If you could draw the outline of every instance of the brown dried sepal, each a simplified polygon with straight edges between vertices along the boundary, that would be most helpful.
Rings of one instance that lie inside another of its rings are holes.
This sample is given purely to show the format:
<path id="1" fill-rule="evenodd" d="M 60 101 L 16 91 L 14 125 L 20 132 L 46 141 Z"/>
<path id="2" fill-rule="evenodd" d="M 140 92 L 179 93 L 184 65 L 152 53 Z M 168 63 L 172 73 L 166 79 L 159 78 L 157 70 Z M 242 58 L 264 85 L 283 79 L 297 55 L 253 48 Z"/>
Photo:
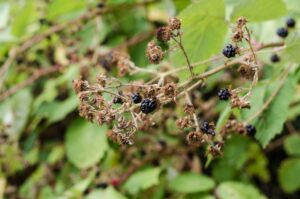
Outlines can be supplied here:
<path id="1" fill-rule="evenodd" d="M 208 142 L 210 139 L 210 137 L 208 135 L 204 134 L 200 131 L 191 131 L 191 133 L 190 131 L 186 137 L 186 139 L 188 144 L 193 146 L 197 146 L 197 147 L 203 144 L 204 143 Z"/>
<path id="2" fill-rule="evenodd" d="M 157 45 L 156 44 L 154 41 L 152 41 L 148 43 L 146 53 L 147 57 L 150 62 L 150 63 L 155 64 L 159 64 L 162 60 L 164 58 L 164 54 L 161 48 Z"/>
<path id="3" fill-rule="evenodd" d="M 191 104 L 186 104 L 184 108 L 184 112 L 189 115 L 193 115 L 195 113 L 195 109 L 193 105 Z"/>
<path id="4" fill-rule="evenodd" d="M 176 124 L 178 128 L 179 127 L 181 129 L 187 128 L 191 126 L 192 122 L 190 118 L 186 116 L 184 118 L 180 118 L 176 120 Z"/>
<path id="5" fill-rule="evenodd" d="M 250 101 L 249 101 L 238 96 L 238 93 L 234 91 L 231 91 L 231 96 L 230 100 L 231 108 L 235 108 L 244 109 L 244 108 L 249 109 L 251 108 Z"/>
<path id="6" fill-rule="evenodd" d="M 236 120 L 232 120 L 228 121 L 222 129 L 221 131 L 221 135 L 224 136 L 225 136 L 230 133 L 236 133 L 244 135 L 246 134 L 246 130 L 243 123 Z"/>
<path id="7" fill-rule="evenodd" d="M 175 17 L 171 17 L 173 18 L 170 18 L 168 22 L 168 26 L 169 26 L 171 30 L 179 30 L 181 27 L 181 20 Z"/>
<path id="8" fill-rule="evenodd" d="M 80 77 L 80 79 L 76 79 L 72 81 L 73 87 L 75 91 L 77 94 L 83 91 L 84 91 L 88 90 L 89 86 L 88 82 L 84 80 L 83 81 Z"/>
<path id="9" fill-rule="evenodd" d="M 175 101 L 177 93 L 177 88 L 176 84 L 172 83 L 169 83 L 163 87 L 163 91 L 164 97 L 166 97 L 168 99 L 173 99 Z"/>
<path id="10" fill-rule="evenodd" d="M 172 31 L 170 27 L 168 26 L 163 26 L 165 27 L 161 27 L 157 29 L 156 36 L 157 40 L 158 40 L 162 42 L 168 42 L 171 38 Z"/>
<path id="11" fill-rule="evenodd" d="M 256 72 L 253 69 L 250 65 L 245 64 L 241 64 L 239 68 L 238 69 L 239 74 L 244 78 L 248 80 L 251 80 L 252 81 L 254 77 Z"/>
<path id="12" fill-rule="evenodd" d="M 216 141 L 209 147 L 208 152 L 210 154 L 214 157 L 221 156 L 223 155 L 222 149 L 223 145 L 223 142 L 219 141 Z"/>

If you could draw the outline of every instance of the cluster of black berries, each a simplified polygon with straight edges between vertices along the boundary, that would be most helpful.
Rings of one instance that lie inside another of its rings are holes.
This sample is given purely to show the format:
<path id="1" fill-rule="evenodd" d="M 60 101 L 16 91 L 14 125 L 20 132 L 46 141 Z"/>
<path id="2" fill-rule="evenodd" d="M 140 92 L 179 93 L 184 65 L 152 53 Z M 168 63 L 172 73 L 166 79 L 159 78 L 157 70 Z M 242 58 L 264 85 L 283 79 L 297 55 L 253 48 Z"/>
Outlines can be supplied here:
<path id="1" fill-rule="evenodd" d="M 147 98 L 145 99 L 141 98 L 143 97 L 138 93 L 136 93 L 131 96 L 132 103 L 133 102 L 135 104 L 141 103 L 140 108 L 141 111 L 146 114 L 153 112 L 155 110 L 157 106 L 157 102 L 155 100 Z"/>
<path id="2" fill-rule="evenodd" d="M 143 99 L 141 102 L 140 110 L 144 113 L 147 114 L 152 112 L 156 109 L 157 105 L 157 102 L 155 100 L 146 98 L 147 99 Z"/>
<path id="3" fill-rule="evenodd" d="M 139 93 L 135 93 L 131 95 L 131 100 L 134 104 L 138 104 L 141 103 L 140 108 L 141 111 L 146 114 L 153 112 L 156 108 L 157 106 L 157 102 L 155 100 L 151 99 L 148 98 L 144 99 L 143 98 Z M 116 104 L 122 104 L 124 102 L 122 98 L 123 95 L 122 92 L 119 92 L 119 95 L 114 97 L 113 99 L 113 103 Z"/>
<path id="4" fill-rule="evenodd" d="M 220 100 L 228 100 L 229 99 L 231 95 L 230 91 L 226 88 L 223 89 L 222 89 L 218 92 L 218 96 Z"/>
<path id="5" fill-rule="evenodd" d="M 256 131 L 256 130 L 255 126 L 251 125 L 252 124 L 248 124 L 245 126 L 246 132 L 247 130 L 248 135 L 253 136 L 255 135 Z"/>
<path id="6" fill-rule="evenodd" d="M 222 51 L 223 55 L 228 58 L 235 57 L 236 53 L 236 47 L 235 47 L 231 44 L 229 44 L 225 46 Z"/>
<path id="7" fill-rule="evenodd" d="M 296 24 L 296 21 L 292 18 L 288 18 L 286 21 L 286 27 L 282 27 L 278 29 L 277 30 L 277 35 L 282 38 L 286 38 L 287 37 L 289 33 L 288 29 L 290 28 L 294 28 Z"/>
<path id="8" fill-rule="evenodd" d="M 211 126 L 211 124 L 207 122 L 203 122 L 200 128 L 203 132 L 210 135 L 215 136 L 215 132 L 213 126 L 212 124 Z"/>

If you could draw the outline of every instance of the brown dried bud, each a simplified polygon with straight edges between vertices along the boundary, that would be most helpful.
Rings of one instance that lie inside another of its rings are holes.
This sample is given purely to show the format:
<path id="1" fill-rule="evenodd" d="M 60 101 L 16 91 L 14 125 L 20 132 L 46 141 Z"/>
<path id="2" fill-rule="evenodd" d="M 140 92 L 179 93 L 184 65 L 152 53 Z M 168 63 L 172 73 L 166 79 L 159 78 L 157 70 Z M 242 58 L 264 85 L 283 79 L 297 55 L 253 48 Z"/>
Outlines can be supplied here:
<path id="1" fill-rule="evenodd" d="M 208 153 L 209 153 L 214 157 L 219 156 L 223 154 L 222 150 L 223 144 L 223 142 L 217 141 L 216 141 L 212 144 L 214 145 L 211 145 L 208 151 Z"/>
<path id="2" fill-rule="evenodd" d="M 189 115 L 191 115 L 195 113 L 195 109 L 193 105 L 191 104 L 187 104 L 186 106 L 185 104 L 184 111 L 185 113 Z"/>
<path id="3" fill-rule="evenodd" d="M 197 146 L 201 146 L 200 145 L 208 140 L 208 137 L 201 132 L 199 131 L 191 131 L 193 132 L 189 132 L 186 138 L 187 141 L 189 145 Z"/>
<path id="4" fill-rule="evenodd" d="M 171 38 L 172 31 L 170 27 L 166 26 L 162 27 L 161 27 L 157 29 L 156 36 L 157 40 L 161 41 L 162 42 L 166 42 L 170 40 Z"/>
<path id="5" fill-rule="evenodd" d="M 155 64 L 159 64 L 162 59 L 163 59 L 164 55 L 163 51 L 162 50 L 159 46 L 156 45 L 154 41 L 152 41 L 148 43 L 146 53 L 147 57 L 150 62 L 150 63 Z"/>
<path id="6" fill-rule="evenodd" d="M 77 79 L 72 81 L 73 87 L 76 93 L 81 93 L 79 92 L 86 91 L 89 87 L 89 85 L 87 81 L 84 81 L 80 79 Z"/>
<path id="7" fill-rule="evenodd" d="M 236 133 L 246 135 L 246 131 L 243 123 L 235 120 L 230 120 L 230 122 L 229 120 L 221 131 L 222 136 L 224 136 L 229 133 Z"/>
<path id="8" fill-rule="evenodd" d="M 241 27 L 245 26 L 248 21 L 247 18 L 246 18 L 242 16 L 238 18 L 237 21 L 237 27 L 239 28 L 243 28 Z"/>
<path id="9" fill-rule="evenodd" d="M 96 77 L 96 81 L 100 86 L 104 88 L 106 85 L 106 76 L 104 75 L 97 75 Z"/>
<path id="10" fill-rule="evenodd" d="M 233 42 L 241 42 L 243 40 L 244 36 L 243 31 L 241 29 L 237 29 L 234 33 L 232 39 Z"/>
<path id="11" fill-rule="evenodd" d="M 188 127 L 191 126 L 191 120 L 187 117 L 183 117 L 185 118 L 181 118 L 177 119 L 176 124 L 180 129 L 183 129 Z"/>
<path id="12" fill-rule="evenodd" d="M 177 88 L 175 84 L 173 83 L 169 83 L 163 87 L 163 92 L 165 97 L 173 99 L 175 99 L 175 98 L 177 94 Z"/>
<path id="13" fill-rule="evenodd" d="M 169 26 L 171 30 L 179 30 L 181 27 L 181 20 L 175 17 L 171 18 L 170 18 L 168 23 L 168 27 Z"/>
<path id="14" fill-rule="evenodd" d="M 255 71 L 251 66 L 244 64 L 242 64 L 238 69 L 238 71 L 242 77 L 243 77 L 249 80 L 253 80 L 254 77 L 256 72 Z"/>
<path id="15" fill-rule="evenodd" d="M 251 108 L 250 104 L 250 100 L 249 102 L 248 100 L 238 96 L 237 91 L 236 93 L 233 89 L 233 91 L 231 91 L 231 96 L 230 100 L 231 98 L 230 104 L 231 102 L 231 108 L 238 108 L 242 109 L 246 108 L 249 109 Z"/>

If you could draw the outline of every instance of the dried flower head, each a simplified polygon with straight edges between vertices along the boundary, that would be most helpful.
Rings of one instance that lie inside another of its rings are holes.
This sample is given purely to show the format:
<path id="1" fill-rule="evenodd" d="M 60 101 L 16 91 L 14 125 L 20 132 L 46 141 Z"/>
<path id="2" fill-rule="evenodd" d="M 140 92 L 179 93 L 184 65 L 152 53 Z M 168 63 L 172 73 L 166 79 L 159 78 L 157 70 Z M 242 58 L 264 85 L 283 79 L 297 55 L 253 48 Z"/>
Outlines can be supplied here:
<path id="1" fill-rule="evenodd" d="M 213 157 L 217 157 L 218 156 L 223 155 L 222 149 L 223 145 L 223 142 L 219 141 L 217 141 L 213 142 L 213 143 L 208 150 L 208 153 L 212 155 Z"/>
<path id="2" fill-rule="evenodd" d="M 191 133 L 190 131 L 186 137 L 186 139 L 189 145 L 196 146 L 200 146 L 201 144 L 209 142 L 211 139 L 211 137 L 206 134 L 204 134 L 200 131 L 191 131 Z"/>
<path id="3" fill-rule="evenodd" d="M 168 26 L 169 26 L 171 30 L 179 30 L 181 27 L 181 20 L 175 17 L 171 17 L 173 18 L 170 18 L 168 22 Z"/>
<path id="4" fill-rule="evenodd" d="M 241 27 L 245 26 L 248 21 L 246 17 L 241 16 L 241 18 L 240 16 L 237 20 L 237 27 L 239 28 L 243 28 Z"/>
<path id="5" fill-rule="evenodd" d="M 242 29 L 237 29 L 234 33 L 233 32 L 232 41 L 236 43 L 237 42 L 241 42 L 243 39 L 244 38 L 244 34 Z"/>
<path id="6" fill-rule="evenodd" d="M 190 118 L 186 116 L 184 118 L 180 118 L 176 120 L 176 124 L 178 128 L 179 127 L 181 129 L 183 129 L 191 126 L 192 124 L 192 122 Z"/>
<path id="7" fill-rule="evenodd" d="M 164 54 L 161 48 L 157 45 L 156 44 L 154 41 L 152 41 L 148 43 L 146 53 L 147 57 L 150 62 L 150 63 L 155 64 L 159 64 L 162 60 L 164 58 Z"/>
<path id="8" fill-rule="evenodd" d="M 239 97 L 237 92 L 233 90 L 231 92 L 230 104 L 231 102 L 231 108 L 238 108 L 242 109 L 246 108 L 249 109 L 251 108 L 250 101 L 244 97 Z"/>
<path id="9" fill-rule="evenodd" d="M 184 108 L 184 112 L 189 115 L 193 115 L 195 112 L 195 107 L 191 104 L 186 104 Z"/>
<path id="10" fill-rule="evenodd" d="M 172 31 L 170 27 L 168 26 L 163 26 L 165 27 L 161 27 L 157 29 L 156 36 L 157 40 L 158 40 L 162 42 L 168 42 L 171 38 Z"/>
<path id="11" fill-rule="evenodd" d="M 87 81 L 83 80 L 80 78 L 81 79 L 77 79 L 72 81 L 73 87 L 76 93 L 81 93 L 79 92 L 86 91 L 89 87 L 89 85 Z"/>
<path id="12" fill-rule="evenodd" d="M 164 97 L 168 98 L 169 99 L 174 99 L 175 101 L 177 93 L 177 89 L 176 84 L 172 83 L 169 83 L 163 87 L 163 91 Z"/>
<path id="13" fill-rule="evenodd" d="M 245 135 L 246 133 L 245 127 L 243 123 L 236 120 L 231 120 L 229 121 L 228 121 L 222 129 L 221 131 L 221 135 L 225 136 L 230 133 L 236 133 Z"/>

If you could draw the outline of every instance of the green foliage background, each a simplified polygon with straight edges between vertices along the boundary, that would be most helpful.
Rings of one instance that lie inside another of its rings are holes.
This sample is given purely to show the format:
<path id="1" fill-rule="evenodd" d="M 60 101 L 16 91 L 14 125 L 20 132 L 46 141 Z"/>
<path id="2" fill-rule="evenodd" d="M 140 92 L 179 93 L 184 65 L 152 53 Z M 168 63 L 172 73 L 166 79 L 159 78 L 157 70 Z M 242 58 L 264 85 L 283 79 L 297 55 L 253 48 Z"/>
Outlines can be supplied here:
<path id="1" fill-rule="evenodd" d="M 111 180 L 110 171 L 115 169 L 120 175 L 129 167 L 122 162 L 120 148 L 108 142 L 106 137 L 107 127 L 94 125 L 80 118 L 77 112 L 78 100 L 72 88 L 72 80 L 78 77 L 84 67 L 89 68 L 89 78 L 93 79 L 95 75 L 104 71 L 101 67 L 91 67 L 87 52 L 92 47 L 105 52 L 125 42 L 136 35 L 152 32 L 157 24 L 165 23 L 172 16 L 178 16 L 183 22 L 183 41 L 192 62 L 202 61 L 220 53 L 222 47 L 230 41 L 230 22 L 234 22 L 239 15 L 249 18 L 249 26 L 258 42 L 266 43 L 281 41 L 276 35 L 276 28 L 283 26 L 287 16 L 293 16 L 300 25 L 300 0 L 162 0 L 144 7 L 131 7 L 123 10 L 120 5 L 132 5 L 143 0 L 107 0 L 107 7 L 120 6 L 112 12 L 88 21 L 84 21 L 80 30 L 72 32 L 71 28 L 50 36 L 33 46 L 15 61 L 0 82 L 2 92 L 30 78 L 29 71 L 50 68 L 55 64 L 64 64 L 68 59 L 65 53 L 72 48 L 76 49 L 79 57 L 86 60 L 85 64 L 79 63 L 71 63 L 60 73 L 45 76 L 0 102 L 0 123 L 9 138 L 2 142 L 0 148 L 0 197 L 8 198 L 9 189 L 20 198 L 38 198 L 42 199 L 63 198 L 110 199 L 141 198 L 161 199 L 166 198 L 212 199 L 217 197 L 221 199 L 254 199 L 273 198 L 273 192 L 262 188 L 263 184 L 271 185 L 269 189 L 280 189 L 281 194 L 278 198 L 291 197 L 300 199 L 300 134 L 300 90 L 299 83 L 300 79 L 299 64 L 300 40 L 298 26 L 286 41 L 286 49 L 280 54 L 282 59 L 280 63 L 274 65 L 269 62 L 270 51 L 258 55 L 268 65 L 264 77 L 255 88 L 251 99 L 252 109 L 245 111 L 231 110 L 223 103 L 219 103 L 215 109 L 220 115 L 217 124 L 217 129 L 221 129 L 231 114 L 244 121 L 260 109 L 265 101 L 279 85 L 276 77 L 289 65 L 293 66 L 292 71 L 279 93 L 264 113 L 255 122 L 257 129 L 256 140 L 240 136 L 232 136 L 226 143 L 223 157 L 211 161 L 197 157 L 195 161 L 203 162 L 204 173 L 194 173 L 190 171 L 178 172 L 173 166 L 174 160 L 170 157 L 165 158 L 159 166 L 147 165 L 131 175 L 125 183 L 117 188 L 112 186 L 102 189 L 95 187 L 95 180 L 98 176 L 95 167 L 99 167 L 104 179 Z M 53 26 L 78 18 L 89 9 L 94 9 L 99 1 L 93 0 L 0 0 L 0 63 L 4 63 L 9 55 L 11 49 L 30 37 L 47 31 Z M 156 68 L 148 63 L 145 56 L 145 48 L 151 37 L 129 48 L 131 59 L 140 67 Z M 280 153 L 285 154 L 275 168 L 269 165 L 277 161 L 275 155 L 268 154 L 264 149 L 275 139 L 283 140 Z M 176 67 L 184 65 L 184 59 L 179 51 L 173 51 L 167 59 Z M 207 92 L 219 83 L 220 73 L 208 79 Z M 294 134 L 288 135 L 284 127 L 287 122 L 296 124 Z M 197 67 L 197 73 L 214 67 L 214 63 Z M 181 82 L 187 78 L 188 73 L 183 72 L 179 74 Z M 64 40 L 75 40 L 76 44 L 72 46 L 66 44 Z M 41 23 L 40 18 L 52 23 Z M 123 78 L 128 81 L 131 76 Z M 175 126 L 170 124 L 170 130 Z"/>

